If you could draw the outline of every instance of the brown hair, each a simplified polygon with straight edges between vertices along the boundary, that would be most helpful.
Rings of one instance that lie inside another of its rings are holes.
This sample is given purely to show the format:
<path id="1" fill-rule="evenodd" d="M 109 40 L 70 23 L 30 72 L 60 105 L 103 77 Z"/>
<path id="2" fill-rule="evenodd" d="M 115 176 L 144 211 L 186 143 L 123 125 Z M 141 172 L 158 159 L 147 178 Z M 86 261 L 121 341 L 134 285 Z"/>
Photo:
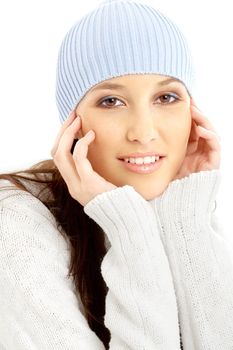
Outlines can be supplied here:
<path id="1" fill-rule="evenodd" d="M 75 286 L 76 293 L 79 293 L 82 302 L 84 307 L 85 316 L 90 327 L 102 341 L 106 349 L 109 349 L 110 333 L 104 324 L 105 306 L 105 300 L 108 289 L 102 276 L 100 268 L 101 263 L 106 251 L 104 233 L 100 226 L 89 217 L 85 213 L 82 205 L 71 197 L 66 184 L 52 158 L 40 162 L 25 170 L 8 173 L 0 174 L 0 179 L 8 180 L 20 189 L 32 193 L 23 183 L 26 181 L 39 183 L 43 185 L 37 196 L 56 218 L 58 230 L 63 229 L 70 242 L 71 249 L 69 271 L 69 277 L 71 276 Z M 75 139 L 71 151 L 73 151 L 76 141 Z"/>

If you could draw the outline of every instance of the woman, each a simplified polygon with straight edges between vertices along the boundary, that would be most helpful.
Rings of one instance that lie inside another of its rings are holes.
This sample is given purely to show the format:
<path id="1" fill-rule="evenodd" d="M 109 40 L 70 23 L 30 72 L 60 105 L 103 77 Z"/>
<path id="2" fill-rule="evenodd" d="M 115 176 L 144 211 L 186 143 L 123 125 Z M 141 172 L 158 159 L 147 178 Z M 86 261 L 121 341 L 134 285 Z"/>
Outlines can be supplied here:
<path id="1" fill-rule="evenodd" d="M 1 296 L 0 317 L 1 331 L 0 344 L 3 349 L 83 349 L 87 350 L 108 349 L 167 349 L 233 349 L 233 275 L 232 254 L 214 219 L 215 200 L 220 181 L 220 149 L 219 138 L 211 123 L 197 107 L 193 99 L 194 67 L 190 50 L 180 29 L 166 16 L 152 7 L 129 0 L 104 1 L 73 25 L 64 38 L 58 55 L 56 97 L 62 127 L 58 134 L 51 152 L 52 158 L 24 171 L 1 175 L 2 187 L 0 192 L 1 204 L 1 263 L 0 286 Z"/>

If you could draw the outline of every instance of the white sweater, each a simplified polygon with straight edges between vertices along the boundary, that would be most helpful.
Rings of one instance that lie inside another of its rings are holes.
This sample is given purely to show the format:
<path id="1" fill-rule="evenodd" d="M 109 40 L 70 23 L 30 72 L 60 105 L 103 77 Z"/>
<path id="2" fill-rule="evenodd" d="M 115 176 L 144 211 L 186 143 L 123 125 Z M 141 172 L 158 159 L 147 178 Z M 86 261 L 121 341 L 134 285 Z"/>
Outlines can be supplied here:
<path id="1" fill-rule="evenodd" d="M 179 323 L 181 330 L 184 350 L 233 350 L 233 254 L 227 241 L 217 224 L 214 211 L 216 196 L 220 181 L 220 170 L 212 170 L 192 174 L 188 177 L 171 182 L 162 195 L 148 202 L 136 192 L 133 187 L 127 185 L 98 195 L 84 207 L 84 212 L 102 227 L 106 235 L 107 252 L 101 264 L 101 272 L 109 289 L 106 299 L 105 325 L 111 332 L 110 350 L 180 350 Z M 104 350 L 104 345 L 89 327 L 84 315 L 80 299 L 76 296 L 74 286 L 67 276 L 70 256 L 69 244 L 57 229 L 55 218 L 42 202 L 29 193 L 17 190 L 0 190 L 0 350 Z"/>

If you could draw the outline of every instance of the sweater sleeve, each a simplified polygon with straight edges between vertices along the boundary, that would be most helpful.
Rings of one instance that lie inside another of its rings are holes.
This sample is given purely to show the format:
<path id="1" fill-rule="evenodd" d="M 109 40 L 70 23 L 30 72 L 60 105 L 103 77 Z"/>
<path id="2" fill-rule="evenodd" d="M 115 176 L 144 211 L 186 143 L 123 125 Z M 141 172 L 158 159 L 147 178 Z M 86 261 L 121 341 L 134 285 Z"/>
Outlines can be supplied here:
<path id="1" fill-rule="evenodd" d="M 52 214 L 40 201 L 31 195 L 19 190 L 1 201 L 0 208 L 0 334 L 0 348 L 11 350 L 35 350 L 39 349 L 52 350 L 75 349 L 82 350 L 104 350 L 104 345 L 91 329 L 82 313 L 73 285 L 67 277 L 69 258 L 68 246 L 61 234 L 57 230 Z M 101 264 L 101 271 L 109 289 L 106 299 L 105 323 L 111 333 L 110 350 L 172 350 L 179 349 L 179 332 L 176 300 L 172 278 L 168 262 L 158 232 L 151 207 L 133 188 L 126 186 L 98 195 L 84 207 L 85 212 L 98 223 L 108 235 L 111 245 Z"/>
<path id="2" fill-rule="evenodd" d="M 161 196 L 150 202 L 153 208 L 160 219 L 161 236 L 169 261 L 174 281 L 177 298 L 183 345 L 185 349 L 191 350 L 218 349 L 228 350 L 233 349 L 233 251 L 232 247 L 217 224 L 214 210 L 217 193 L 221 179 L 219 170 L 195 172 L 189 176 L 171 183 Z"/>
<path id="3" fill-rule="evenodd" d="M 130 186 L 127 185 L 99 195 L 89 202 L 84 208 L 85 212 L 100 225 L 107 235 L 111 245 L 102 262 L 101 271 L 109 289 L 106 298 L 105 325 L 111 332 L 110 349 L 123 350 L 127 349 L 136 350 L 170 350 L 180 349 L 178 317 L 175 293 L 168 261 L 160 238 L 156 221 L 149 203 Z"/>
<path id="4" fill-rule="evenodd" d="M 47 208 L 37 199 L 30 194 L 17 190 L 12 193 L 8 191 L 9 196 L 0 202 L 0 339 L 0 349 L 13 350 L 100 350 L 105 349 L 102 342 L 90 328 L 81 311 L 82 307 L 75 293 L 72 282 L 68 277 L 69 255 L 68 246 L 65 240 L 57 229 L 54 218 Z"/>

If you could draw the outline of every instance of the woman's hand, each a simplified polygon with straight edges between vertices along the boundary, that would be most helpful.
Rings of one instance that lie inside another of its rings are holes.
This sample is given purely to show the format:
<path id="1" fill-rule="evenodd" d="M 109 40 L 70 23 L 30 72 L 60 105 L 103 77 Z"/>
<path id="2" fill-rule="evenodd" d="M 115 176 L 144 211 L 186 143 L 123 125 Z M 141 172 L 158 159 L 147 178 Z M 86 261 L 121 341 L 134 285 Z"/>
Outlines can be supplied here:
<path id="1" fill-rule="evenodd" d="M 93 130 L 90 130 L 85 136 L 78 140 L 74 148 L 73 154 L 72 156 L 71 149 L 77 132 L 81 127 L 81 120 L 78 115 L 77 118 L 74 110 L 62 126 L 58 134 L 54 145 L 51 151 L 52 156 L 56 165 L 65 181 L 67 185 L 70 195 L 76 200 L 84 206 L 92 199 L 99 194 L 116 188 L 116 186 L 108 182 L 94 171 L 88 159 L 87 160 L 88 147 L 95 138 L 95 134 Z"/>
<path id="2" fill-rule="evenodd" d="M 179 170 L 174 179 L 180 179 L 193 173 L 210 170 L 216 169 L 220 169 L 220 151 L 221 153 L 220 138 L 214 128 L 210 122 L 203 114 L 198 108 L 193 99 L 191 97 L 191 104 L 190 106 L 192 118 L 192 126 L 188 143 L 187 148 L 186 154 L 182 164 Z"/>

